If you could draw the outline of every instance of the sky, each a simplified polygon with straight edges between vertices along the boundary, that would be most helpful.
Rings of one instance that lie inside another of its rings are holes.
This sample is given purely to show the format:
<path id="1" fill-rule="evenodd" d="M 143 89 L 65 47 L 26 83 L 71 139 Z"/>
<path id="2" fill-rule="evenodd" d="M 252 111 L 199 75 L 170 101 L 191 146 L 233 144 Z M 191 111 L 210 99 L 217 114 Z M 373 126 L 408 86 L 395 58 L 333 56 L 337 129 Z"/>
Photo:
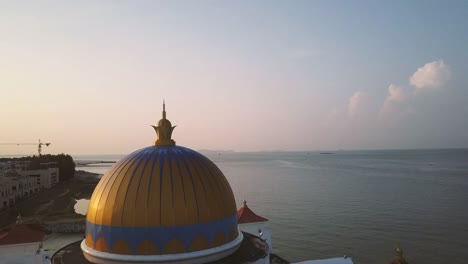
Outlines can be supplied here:
<path id="1" fill-rule="evenodd" d="M 161 117 L 162 101 L 166 100 L 167 117 L 176 127 L 172 138 L 180 145 L 195 149 L 247 151 L 289 151 L 365 149 L 468 148 L 468 1 L 185 1 L 0 1 L 0 143 L 35 142 L 39 139 L 53 143 L 43 153 L 96 154 L 125 154 L 152 144 L 156 136 L 150 125 L 156 124 Z M 35 146 L 0 146 L 0 155 L 35 154 Z"/>

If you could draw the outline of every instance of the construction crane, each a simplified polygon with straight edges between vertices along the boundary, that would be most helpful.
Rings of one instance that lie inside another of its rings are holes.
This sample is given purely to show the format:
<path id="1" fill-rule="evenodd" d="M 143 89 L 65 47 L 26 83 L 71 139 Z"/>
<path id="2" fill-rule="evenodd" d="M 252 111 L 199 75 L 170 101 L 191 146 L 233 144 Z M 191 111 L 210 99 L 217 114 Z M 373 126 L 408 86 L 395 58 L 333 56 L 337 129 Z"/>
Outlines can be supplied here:
<path id="1" fill-rule="evenodd" d="M 23 145 L 37 145 L 38 147 L 38 155 L 41 156 L 42 146 L 46 146 L 47 147 L 52 144 L 50 143 L 43 143 L 39 138 L 38 143 L 0 143 L 0 145 L 18 145 L 16 146 Z"/>

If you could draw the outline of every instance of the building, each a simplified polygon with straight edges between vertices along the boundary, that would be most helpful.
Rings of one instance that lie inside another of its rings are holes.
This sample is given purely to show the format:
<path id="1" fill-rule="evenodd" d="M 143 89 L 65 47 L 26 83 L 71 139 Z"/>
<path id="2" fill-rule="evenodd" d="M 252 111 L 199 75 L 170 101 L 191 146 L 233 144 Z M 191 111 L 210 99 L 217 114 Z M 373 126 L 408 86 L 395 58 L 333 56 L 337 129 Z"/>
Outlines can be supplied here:
<path id="1" fill-rule="evenodd" d="M 243 207 L 238 210 L 237 214 L 239 229 L 244 232 L 248 232 L 249 233 L 257 236 L 261 238 L 268 244 L 269 248 L 269 253 L 271 254 L 273 249 L 272 246 L 272 240 L 271 233 L 270 229 L 268 225 L 268 219 L 267 219 L 256 214 L 247 206 L 247 202 L 244 200 Z"/>
<path id="2" fill-rule="evenodd" d="M 34 170 L 22 170 L 21 173 L 24 176 L 35 178 L 36 181 L 39 187 L 39 189 L 49 189 L 55 185 L 59 183 L 59 168 L 57 167 L 57 163 L 41 163 L 40 165 L 40 169 Z"/>
<path id="3" fill-rule="evenodd" d="M 23 264 L 23 263 L 40 264 L 44 263 L 44 257 L 41 251 L 42 243 L 45 233 L 39 230 L 35 230 L 22 222 L 20 215 L 16 224 L 9 232 L 0 235 L 0 263 Z"/>
<path id="4" fill-rule="evenodd" d="M 31 177 L 25 175 L 21 175 L 18 171 L 13 169 L 10 169 L 5 171 L 2 177 L 3 178 L 10 182 L 11 189 L 15 196 L 15 200 L 30 196 L 35 192 L 39 190 L 39 186 L 37 184 L 35 179 Z"/>
<path id="5" fill-rule="evenodd" d="M 9 207 L 15 203 L 15 192 L 12 190 L 13 186 L 12 182 L 9 178 L 0 177 L 0 190 L 1 194 L 0 199 L 0 209 L 8 208 Z"/>
<path id="6" fill-rule="evenodd" d="M 59 169 L 57 163 L 46 163 L 40 164 L 40 169 L 36 170 L 28 170 L 29 162 L 27 161 L 19 161 L 13 162 L 3 163 L 0 174 L 0 210 L 10 207 L 18 200 L 28 197 L 42 189 L 48 189 L 59 183 Z"/>
<path id="7" fill-rule="evenodd" d="M 54 254 L 50 262 L 63 264 L 86 263 L 106 264 L 129 263 L 177 263 L 184 264 L 207 263 L 253 263 L 258 264 L 289 263 L 283 259 L 272 255 L 272 244 L 270 231 L 267 225 L 268 220 L 252 212 L 246 204 L 238 211 L 236 207 L 235 198 L 229 183 L 219 168 L 210 160 L 196 151 L 176 145 L 171 136 L 175 127 L 166 118 L 166 112 L 163 104 L 163 117 L 154 128 L 158 137 L 152 146 L 135 151 L 119 161 L 104 174 L 94 191 L 89 204 L 86 220 L 86 233 L 83 241 L 68 245 Z M 324 262 L 319 261 L 313 263 L 346 264 L 352 263 L 351 259 L 342 258 Z"/>

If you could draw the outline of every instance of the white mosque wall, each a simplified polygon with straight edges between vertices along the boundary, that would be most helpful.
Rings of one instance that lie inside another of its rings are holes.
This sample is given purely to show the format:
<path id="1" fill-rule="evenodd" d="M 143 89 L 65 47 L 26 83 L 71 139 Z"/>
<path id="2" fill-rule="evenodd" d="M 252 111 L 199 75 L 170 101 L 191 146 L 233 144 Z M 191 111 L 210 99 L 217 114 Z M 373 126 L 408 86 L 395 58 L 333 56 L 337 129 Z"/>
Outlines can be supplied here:
<path id="1" fill-rule="evenodd" d="M 41 254 L 21 253 L 23 254 L 1 254 L 0 263 L 13 264 L 46 264 L 50 263 L 50 261 L 44 258 L 45 257 Z"/>
<path id="2" fill-rule="evenodd" d="M 28 243 L 7 245 L 0 245 L 0 263 L 17 264 L 22 264 L 26 263 L 31 264 L 42 264 L 44 261 L 44 257 L 39 250 L 41 242 L 36 242 L 32 243 Z"/>
<path id="3" fill-rule="evenodd" d="M 6 245 L 1 245 L 0 248 L 0 255 L 8 254 L 27 253 L 35 253 L 39 250 L 41 242 L 35 242 L 33 243 L 14 244 Z"/>

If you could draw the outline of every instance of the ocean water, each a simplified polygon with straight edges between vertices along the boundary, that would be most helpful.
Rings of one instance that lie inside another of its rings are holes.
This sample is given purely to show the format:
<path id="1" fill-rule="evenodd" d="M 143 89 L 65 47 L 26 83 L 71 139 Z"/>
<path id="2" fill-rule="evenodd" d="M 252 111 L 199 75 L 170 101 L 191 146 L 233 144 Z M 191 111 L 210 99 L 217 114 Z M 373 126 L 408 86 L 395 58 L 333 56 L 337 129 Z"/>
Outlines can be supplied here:
<path id="1" fill-rule="evenodd" d="M 239 208 L 244 198 L 253 211 L 269 219 L 273 238 L 273 251 L 290 261 L 325 258 L 347 255 L 352 257 L 356 264 L 388 263 L 396 246 L 401 246 L 409 263 L 439 264 L 444 263 L 463 264 L 468 262 L 468 150 L 393 150 L 389 151 L 339 151 L 332 154 L 321 154 L 317 152 L 237 153 L 203 153 L 215 162 L 224 173 L 231 185 Z M 109 169 L 109 164 L 95 167 L 87 166 L 77 168 L 102 173 Z M 80 157 L 74 159 L 111 160 L 121 157 Z"/>

